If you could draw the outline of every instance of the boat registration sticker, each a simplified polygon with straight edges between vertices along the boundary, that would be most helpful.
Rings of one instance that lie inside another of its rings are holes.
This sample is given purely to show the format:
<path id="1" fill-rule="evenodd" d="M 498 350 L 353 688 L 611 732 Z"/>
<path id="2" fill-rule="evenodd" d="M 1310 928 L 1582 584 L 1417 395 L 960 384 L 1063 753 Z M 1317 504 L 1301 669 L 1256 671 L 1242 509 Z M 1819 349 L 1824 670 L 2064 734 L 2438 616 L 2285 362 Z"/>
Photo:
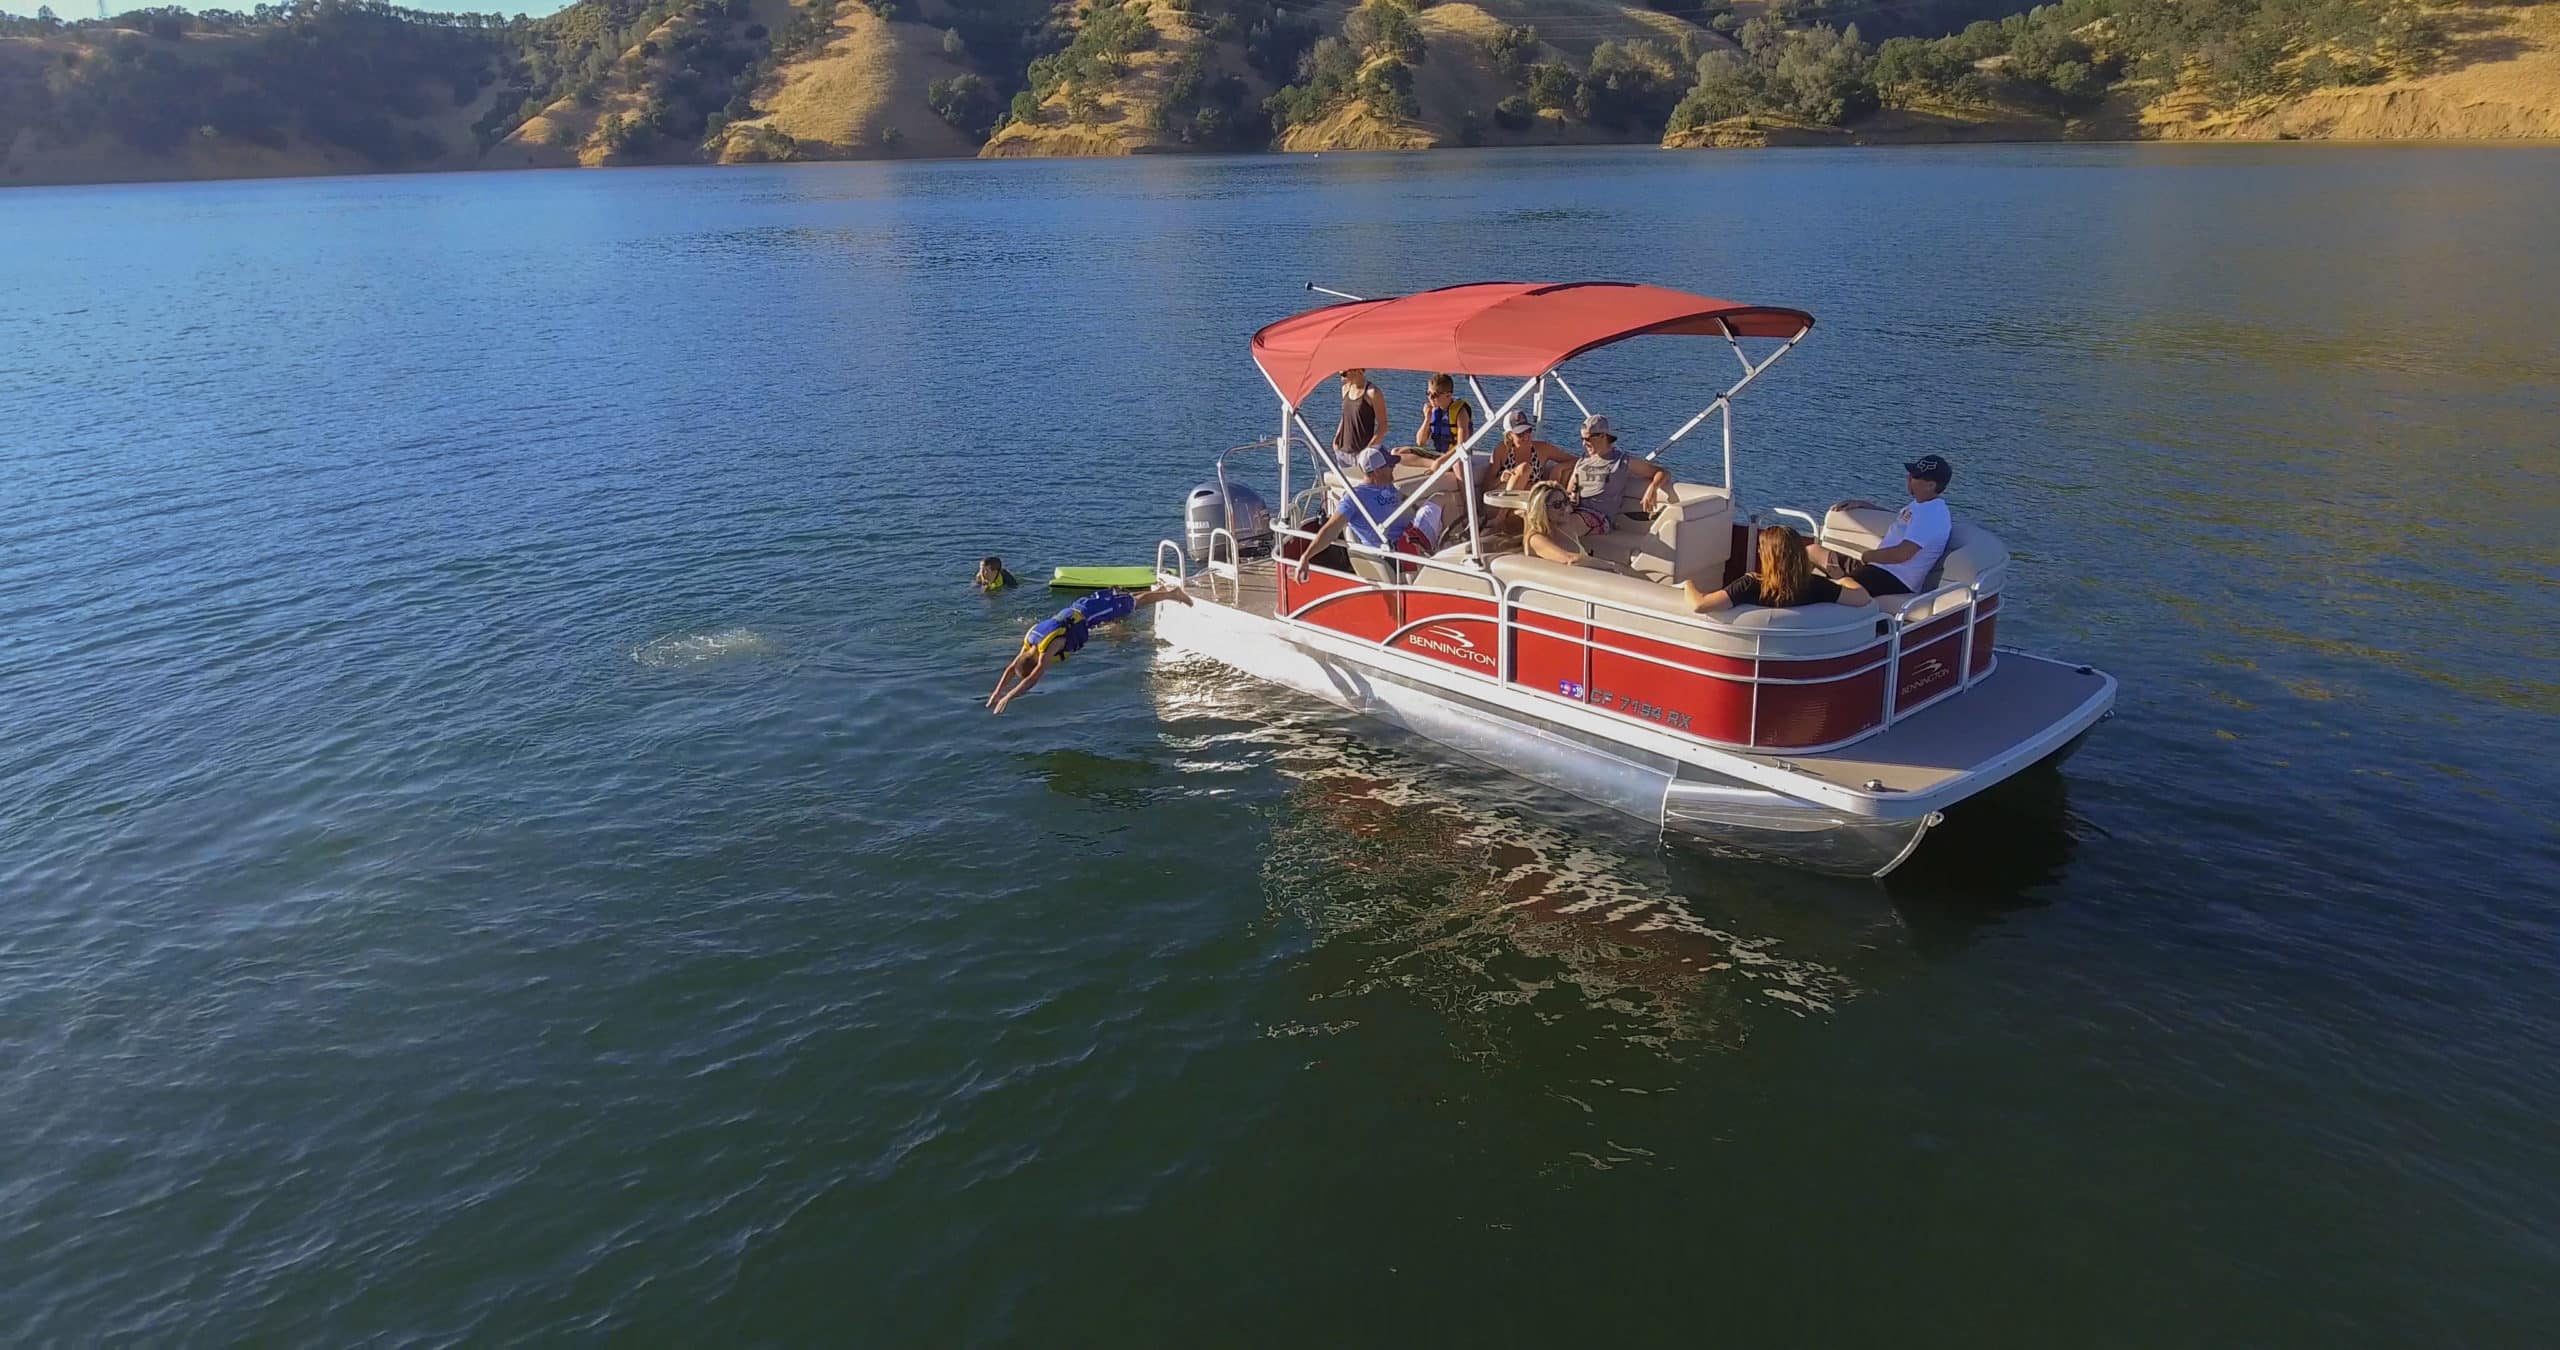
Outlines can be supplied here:
<path id="1" fill-rule="evenodd" d="M 1692 729 L 1692 718 L 1687 712 L 1668 709 L 1636 697 L 1595 688 L 1588 691 L 1585 701 L 1595 706 L 1612 709 L 1629 716 L 1645 719 L 1684 731 Z M 1582 691 L 1576 685 L 1577 694 Z"/>
<path id="2" fill-rule="evenodd" d="M 1570 681 L 1560 681 L 1558 686 L 1559 692 L 1563 697 L 1581 702 L 1585 698 L 1584 688 L 1581 684 Z"/>

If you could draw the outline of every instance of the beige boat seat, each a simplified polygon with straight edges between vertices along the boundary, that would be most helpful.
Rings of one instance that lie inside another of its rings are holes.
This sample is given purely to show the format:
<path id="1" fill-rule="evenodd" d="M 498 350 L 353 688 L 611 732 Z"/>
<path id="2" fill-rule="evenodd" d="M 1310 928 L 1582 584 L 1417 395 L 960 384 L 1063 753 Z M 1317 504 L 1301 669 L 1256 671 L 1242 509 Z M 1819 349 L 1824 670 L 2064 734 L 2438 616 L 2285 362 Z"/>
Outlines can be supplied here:
<path id="1" fill-rule="evenodd" d="M 1878 636 L 1879 617 L 1873 609 L 1827 604 L 1783 608 L 1749 607 L 1702 615 L 1693 613 L 1683 592 L 1674 585 L 1512 554 L 1492 561 L 1494 578 L 1505 583 L 1531 583 L 1547 589 L 1523 592 L 1519 604 L 1525 608 L 1591 622 L 1728 656 L 1805 658 L 1845 654 L 1863 649 Z"/>
<path id="2" fill-rule="evenodd" d="M 1587 537 L 1583 543 L 1592 556 L 1617 564 L 1625 573 L 1668 584 L 1690 579 L 1704 585 L 1720 581 L 1731 547 L 1732 502 L 1726 489 L 1675 481 L 1649 520 L 1629 514 L 1619 516 L 1608 533 Z"/>

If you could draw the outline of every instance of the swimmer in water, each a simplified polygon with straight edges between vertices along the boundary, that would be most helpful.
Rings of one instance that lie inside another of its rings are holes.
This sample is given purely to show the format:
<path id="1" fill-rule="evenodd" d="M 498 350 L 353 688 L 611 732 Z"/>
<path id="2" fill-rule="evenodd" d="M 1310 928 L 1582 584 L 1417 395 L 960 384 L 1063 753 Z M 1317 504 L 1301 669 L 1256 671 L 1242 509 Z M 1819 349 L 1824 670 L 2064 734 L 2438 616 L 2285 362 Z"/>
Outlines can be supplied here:
<path id="1" fill-rule="evenodd" d="M 1012 700 L 1035 685 L 1048 669 L 1083 648 L 1093 627 L 1129 617 L 1140 607 L 1172 599 L 1189 606 L 1193 601 L 1179 583 L 1159 587 L 1137 595 L 1117 589 L 1103 589 L 1087 595 L 1026 631 L 1021 650 L 1005 668 L 985 705 L 991 713 L 1001 714 Z"/>
<path id="2" fill-rule="evenodd" d="M 999 556 L 990 555 L 981 559 L 974 583 L 984 592 L 990 593 L 1018 584 L 1018 578 L 1006 569 Z"/>

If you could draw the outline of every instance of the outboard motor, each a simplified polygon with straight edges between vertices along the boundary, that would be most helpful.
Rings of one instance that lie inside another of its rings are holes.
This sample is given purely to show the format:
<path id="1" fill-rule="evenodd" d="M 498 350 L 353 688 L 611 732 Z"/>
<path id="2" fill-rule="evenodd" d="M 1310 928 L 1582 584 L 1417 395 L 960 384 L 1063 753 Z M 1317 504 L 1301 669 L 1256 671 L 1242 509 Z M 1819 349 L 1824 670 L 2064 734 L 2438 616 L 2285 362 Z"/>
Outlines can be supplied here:
<path id="1" fill-rule="evenodd" d="M 1234 535 L 1239 559 L 1262 556 L 1271 550 L 1273 539 L 1271 510 L 1262 497 L 1247 485 L 1230 481 L 1223 487 L 1214 481 L 1201 484 L 1189 492 L 1185 508 L 1185 548 L 1192 558 L 1206 562 L 1213 530 L 1225 527 Z"/>

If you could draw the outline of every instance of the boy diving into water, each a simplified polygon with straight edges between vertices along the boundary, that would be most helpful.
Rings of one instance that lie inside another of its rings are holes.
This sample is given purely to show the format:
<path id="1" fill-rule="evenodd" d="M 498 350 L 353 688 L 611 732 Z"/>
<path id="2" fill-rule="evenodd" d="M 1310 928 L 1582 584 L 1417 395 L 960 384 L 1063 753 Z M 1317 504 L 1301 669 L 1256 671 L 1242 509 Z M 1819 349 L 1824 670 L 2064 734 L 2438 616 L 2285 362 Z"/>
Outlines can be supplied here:
<path id="1" fill-rule="evenodd" d="M 1084 647 L 1092 627 L 1130 617 L 1140 607 L 1170 599 L 1187 605 L 1194 602 L 1179 584 L 1161 586 L 1138 595 L 1107 588 L 1087 595 L 1026 631 L 1021 651 L 1007 664 L 985 705 L 991 713 L 1001 714 L 1013 699 L 1028 690 L 1053 666 Z"/>

